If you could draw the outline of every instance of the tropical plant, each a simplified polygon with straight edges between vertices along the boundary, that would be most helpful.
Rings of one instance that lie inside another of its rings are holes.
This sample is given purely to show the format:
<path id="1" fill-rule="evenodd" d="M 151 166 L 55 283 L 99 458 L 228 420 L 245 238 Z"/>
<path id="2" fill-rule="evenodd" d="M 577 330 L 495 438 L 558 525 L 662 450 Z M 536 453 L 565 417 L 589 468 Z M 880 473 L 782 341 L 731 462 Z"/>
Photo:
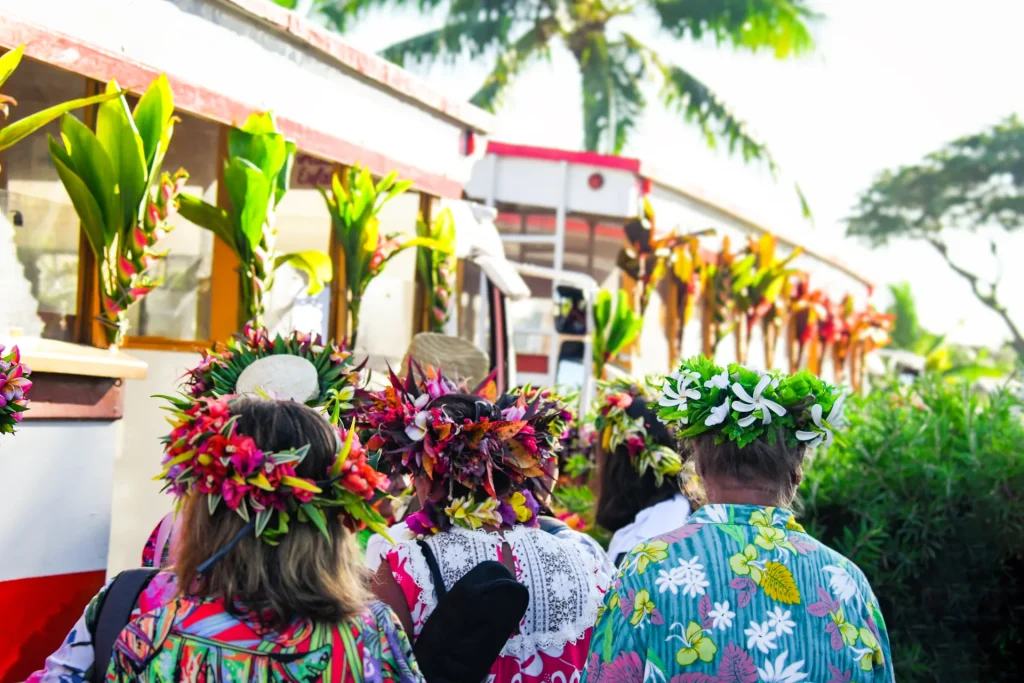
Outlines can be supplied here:
<path id="1" fill-rule="evenodd" d="M 986 397 L 970 391 L 967 385 L 928 375 L 909 386 L 892 385 L 863 397 L 852 397 L 845 413 L 850 423 L 845 435 L 815 459 L 805 473 L 801 494 L 804 510 L 800 520 L 812 535 L 844 555 L 867 575 L 886 616 L 895 667 L 901 682 L 1008 682 L 1020 679 L 1018 661 L 1024 645 L 1024 533 L 1024 460 L 1019 456 L 1024 437 L 1020 400 L 1004 389 Z"/>
<path id="2" fill-rule="evenodd" d="M 713 358 L 720 342 L 735 329 L 735 300 L 733 290 L 733 270 L 736 254 L 732 251 L 729 236 L 724 236 L 721 248 L 714 261 L 706 262 L 703 295 L 703 356 Z"/>
<path id="3" fill-rule="evenodd" d="M 173 98 L 167 79 L 162 75 L 150 85 L 132 112 L 115 81 L 109 82 L 106 92 L 113 97 L 98 107 L 95 133 L 73 116 L 65 114 L 61 121 L 62 148 L 51 135 L 49 139 L 49 152 L 61 180 L 79 216 L 82 227 L 99 264 L 99 282 L 101 297 L 101 317 L 110 343 L 120 345 L 128 329 L 127 307 L 140 299 L 161 282 L 148 273 L 167 254 L 155 252 L 154 246 L 171 228 L 167 218 L 176 209 L 187 174 L 181 169 L 173 176 L 159 172 L 173 133 Z"/>
<path id="4" fill-rule="evenodd" d="M 658 84 L 663 104 L 699 129 L 710 147 L 724 142 L 730 152 L 741 154 L 744 161 L 761 160 L 774 172 L 776 165 L 766 146 L 752 135 L 745 124 L 696 74 L 668 60 L 627 30 L 635 18 L 654 19 L 659 29 L 678 39 L 711 37 L 716 43 L 754 52 L 768 50 L 779 60 L 809 52 L 814 45 L 806 23 L 814 17 L 807 0 L 697 3 L 675 0 L 610 3 L 594 0 L 568 2 L 547 0 L 482 2 L 448 0 L 444 25 L 386 47 L 382 56 L 398 64 L 445 62 L 494 56 L 494 66 L 470 101 L 491 112 L 499 108 L 510 86 L 519 75 L 550 55 L 555 48 L 569 51 L 581 75 L 585 149 L 619 154 L 624 148 L 648 103 L 644 93 L 646 83 Z M 381 6 L 414 7 L 425 13 L 434 13 L 442 4 L 441 0 L 315 0 L 311 8 L 342 34 L 358 19 Z"/>
<path id="5" fill-rule="evenodd" d="M 425 311 L 430 331 L 442 333 L 451 313 L 450 304 L 454 299 L 456 260 L 454 255 L 455 243 L 455 226 L 450 210 L 445 209 L 428 225 L 421 214 L 417 221 L 417 235 L 422 238 L 431 240 L 438 245 L 438 249 L 421 246 L 417 248 L 417 263 L 418 275 L 425 292 Z"/>
<path id="6" fill-rule="evenodd" d="M 25 117 L 10 125 L 0 129 L 0 151 L 4 150 L 67 113 L 76 109 L 114 99 L 121 94 L 120 90 L 111 92 L 108 88 L 104 93 L 90 97 L 77 99 L 55 105 Z M 0 88 L 6 82 L 18 67 L 22 58 L 25 46 L 21 45 L 15 49 L 7 52 L 0 56 Z M 0 93 L 0 117 L 6 119 L 10 112 L 10 106 L 16 106 L 17 102 L 13 97 Z"/>
<path id="7" fill-rule="evenodd" d="M 991 234 L 997 229 L 1012 233 L 1024 226 L 1024 124 L 1014 115 L 979 133 L 958 139 L 926 157 L 920 164 L 885 172 L 861 195 L 853 216 L 848 219 L 848 235 L 861 238 L 876 247 L 886 245 L 893 239 L 910 239 L 930 245 L 954 271 L 969 284 L 976 298 L 1003 320 L 1011 336 L 1010 344 L 1020 358 L 1024 360 L 1024 326 L 1013 319 L 1000 295 L 1001 273 L 998 241 Z M 948 239 L 950 233 L 966 231 L 987 240 L 996 266 L 993 277 L 967 268 L 956 261 Z"/>
<path id="8" fill-rule="evenodd" d="M 669 302 L 676 312 L 675 316 L 671 318 L 672 324 L 667 331 L 670 348 L 670 365 L 675 365 L 682 356 L 685 330 L 692 318 L 696 304 L 702 293 L 706 276 L 705 262 L 701 254 L 699 239 L 692 235 L 687 237 L 673 249 L 671 259 L 671 273 L 672 297 Z"/>
<path id="9" fill-rule="evenodd" d="M 596 377 L 603 377 L 605 365 L 616 357 L 637 339 L 642 329 L 643 319 L 631 306 L 628 295 L 621 289 L 616 292 L 614 309 L 612 305 L 612 294 L 607 290 L 600 290 L 596 295 L 593 310 L 594 319 L 593 346 L 593 355 Z"/>
<path id="10" fill-rule="evenodd" d="M 793 278 L 789 299 L 790 304 L 788 349 L 790 372 L 794 373 L 802 367 L 807 359 L 809 368 L 816 366 L 818 354 L 818 322 L 827 315 L 827 298 L 822 291 L 811 289 L 808 273 L 799 273 Z"/>
<path id="11" fill-rule="evenodd" d="M 355 349 L 363 297 L 370 282 L 381 273 L 389 260 L 405 249 L 413 247 L 428 247 L 444 251 L 440 244 L 430 238 L 418 237 L 403 240 L 400 233 L 385 235 L 381 233 L 378 215 L 385 203 L 412 187 L 412 181 L 397 179 L 397 172 L 393 172 L 375 184 L 368 169 L 356 165 L 346 169 L 343 176 L 336 173 L 333 177 L 331 191 L 320 189 L 329 210 L 335 235 L 344 257 L 344 271 L 341 275 L 346 285 L 347 318 L 344 322 L 348 348 Z"/>
<path id="12" fill-rule="evenodd" d="M 734 303 L 738 320 L 735 332 L 737 348 L 737 362 L 745 364 L 753 330 L 760 324 L 762 328 L 764 342 L 766 367 L 772 367 L 778 333 L 785 321 L 785 308 L 779 305 L 785 298 L 787 284 L 796 271 L 789 268 L 790 263 L 802 253 L 802 247 L 796 247 L 784 260 L 776 258 L 778 239 L 770 233 L 764 233 L 759 239 L 749 238 L 744 256 L 734 263 L 732 270 Z"/>
<path id="13" fill-rule="evenodd" d="M 958 379 L 972 382 L 985 377 L 998 378 L 1014 372 L 1012 359 L 1003 358 L 984 348 L 976 349 L 948 342 L 946 334 L 935 334 L 919 324 L 914 296 L 908 283 L 898 283 L 888 286 L 893 302 L 887 311 L 892 320 L 892 348 L 909 352 L 924 358 L 924 371 L 951 380 Z"/>
<path id="14" fill-rule="evenodd" d="M 309 295 L 316 294 L 333 275 L 330 257 L 322 251 L 310 250 L 279 255 L 276 251 L 276 208 L 289 188 L 291 169 L 297 146 L 278 131 L 272 113 L 252 113 L 241 128 L 232 128 L 228 134 L 228 155 L 223 175 L 229 206 L 223 207 L 211 205 L 195 195 L 181 195 L 180 212 L 185 218 L 199 226 L 210 231 L 232 249 L 239 261 L 239 330 L 250 322 L 256 327 L 262 327 L 265 307 L 264 298 L 273 285 L 274 271 L 286 264 L 304 273 L 307 278 Z"/>

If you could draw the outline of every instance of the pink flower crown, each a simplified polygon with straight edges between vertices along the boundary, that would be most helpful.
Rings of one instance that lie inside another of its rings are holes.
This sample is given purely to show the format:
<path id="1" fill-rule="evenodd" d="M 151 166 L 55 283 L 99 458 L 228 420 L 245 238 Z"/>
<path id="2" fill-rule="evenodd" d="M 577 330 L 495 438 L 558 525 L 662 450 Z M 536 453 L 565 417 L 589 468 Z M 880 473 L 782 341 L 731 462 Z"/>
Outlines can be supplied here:
<path id="1" fill-rule="evenodd" d="M 466 519 L 480 504 L 491 521 L 498 520 L 500 513 L 492 515 L 490 500 L 521 508 L 515 517 L 519 522 L 536 524 L 536 504 L 529 492 L 529 480 L 552 474 L 565 425 L 562 405 L 537 393 L 529 399 L 521 393 L 506 394 L 493 401 L 493 382 L 489 379 L 472 391 L 467 391 L 441 373 L 428 377 L 421 370 L 418 382 L 411 364 L 408 378 L 403 381 L 391 372 L 391 385 L 382 391 L 370 392 L 367 403 L 360 410 L 359 425 L 370 434 L 366 448 L 380 452 L 379 466 L 389 471 L 405 473 L 447 483 L 450 492 L 456 482 L 471 492 L 467 500 L 450 496 L 445 514 L 456 523 Z M 448 411 L 449 405 L 443 399 L 458 394 L 476 397 L 474 418 L 457 421 Z M 499 501 L 494 482 L 499 473 L 509 480 L 508 500 Z M 534 508 L 529 516 L 523 511 Z M 516 493 L 523 494 L 511 502 Z"/>
<path id="2" fill-rule="evenodd" d="M 341 446 L 336 458 L 321 481 L 297 476 L 295 469 L 308 453 L 308 446 L 273 453 L 260 450 L 253 439 L 239 432 L 237 426 L 238 416 L 230 414 L 233 395 L 218 398 L 172 399 L 173 430 L 164 440 L 163 471 L 154 479 L 165 481 L 165 489 L 181 500 L 190 493 L 207 494 L 210 515 L 214 514 L 221 502 L 254 527 L 256 536 L 274 545 L 288 530 L 290 521 L 311 522 L 327 537 L 326 518 L 322 508 L 337 507 L 347 513 L 349 526 L 356 529 L 366 526 L 386 536 L 386 522 L 371 504 L 379 492 L 386 492 L 389 481 L 368 464 L 366 452 L 353 429 L 338 429 Z"/>

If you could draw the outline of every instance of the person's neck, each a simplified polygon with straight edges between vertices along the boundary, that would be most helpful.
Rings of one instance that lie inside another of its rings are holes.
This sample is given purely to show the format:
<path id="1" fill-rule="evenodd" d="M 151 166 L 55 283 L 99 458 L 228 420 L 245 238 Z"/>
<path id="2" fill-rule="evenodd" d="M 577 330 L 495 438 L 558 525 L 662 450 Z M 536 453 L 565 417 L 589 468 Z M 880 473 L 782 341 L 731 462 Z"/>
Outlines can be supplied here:
<path id="1" fill-rule="evenodd" d="M 708 503 L 717 504 L 750 505 L 765 507 L 779 507 L 777 496 L 770 492 L 759 489 L 746 487 L 723 487 L 712 492 L 708 490 L 707 495 Z"/>

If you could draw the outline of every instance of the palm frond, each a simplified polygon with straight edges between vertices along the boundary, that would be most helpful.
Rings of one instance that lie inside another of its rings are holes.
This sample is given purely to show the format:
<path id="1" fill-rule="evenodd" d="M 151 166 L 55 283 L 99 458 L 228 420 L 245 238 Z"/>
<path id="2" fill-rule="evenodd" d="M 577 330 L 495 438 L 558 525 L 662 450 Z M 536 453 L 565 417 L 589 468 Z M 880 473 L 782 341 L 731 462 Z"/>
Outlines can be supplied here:
<path id="1" fill-rule="evenodd" d="M 557 23 L 553 18 L 540 21 L 514 42 L 511 47 L 498 54 L 495 65 L 481 86 L 471 99 L 471 103 L 493 113 L 503 102 L 504 96 L 508 88 L 524 68 L 537 59 L 550 57 L 550 41 L 557 28 Z"/>
<path id="2" fill-rule="evenodd" d="M 349 29 L 357 22 L 372 11 L 382 9 L 386 7 L 397 8 L 414 8 L 424 14 L 428 14 L 441 5 L 443 0 L 314 0 L 309 14 L 321 16 L 327 27 L 341 34 L 345 33 Z M 280 4 L 280 0 L 274 0 Z"/>
<path id="3" fill-rule="evenodd" d="M 499 46 L 506 43 L 508 34 L 514 21 L 512 17 L 501 17 L 482 20 L 474 18 L 457 21 L 450 21 L 440 28 L 428 31 L 391 45 L 380 52 L 383 57 L 401 66 L 411 63 L 431 64 L 438 61 L 453 63 L 463 56 L 474 58 L 481 56 L 488 48 Z"/>
<path id="4" fill-rule="evenodd" d="M 650 0 L 663 28 L 677 38 L 690 37 L 697 41 L 709 35 L 718 42 L 753 51 L 769 49 L 780 59 L 805 53 L 813 49 L 814 43 L 806 24 L 817 16 L 808 6 L 810 0 Z"/>
<path id="5" fill-rule="evenodd" d="M 586 35 L 581 43 L 572 48 L 581 69 L 584 118 L 584 146 L 589 151 L 605 151 L 617 154 L 622 151 L 646 104 L 646 100 L 640 87 L 648 69 L 645 48 L 629 36 L 613 43 L 608 43 L 603 33 L 591 33 Z M 610 143 L 602 150 L 602 141 L 608 139 L 610 132 Z"/>

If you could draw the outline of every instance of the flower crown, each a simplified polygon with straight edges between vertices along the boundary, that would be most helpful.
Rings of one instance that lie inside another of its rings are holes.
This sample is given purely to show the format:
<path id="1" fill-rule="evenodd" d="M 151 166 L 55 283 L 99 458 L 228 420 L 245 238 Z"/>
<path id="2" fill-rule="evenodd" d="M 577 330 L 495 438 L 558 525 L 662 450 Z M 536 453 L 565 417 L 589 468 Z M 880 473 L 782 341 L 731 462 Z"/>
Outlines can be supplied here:
<path id="1" fill-rule="evenodd" d="M 366 447 L 380 453 L 379 464 L 387 469 L 446 483 L 450 492 L 456 482 L 470 491 L 467 496 L 449 497 L 442 513 L 451 523 L 469 528 L 506 523 L 536 525 L 539 506 L 530 489 L 529 480 L 551 474 L 566 424 L 562 405 L 534 390 L 510 392 L 492 402 L 486 395 L 489 379 L 469 393 L 439 371 L 430 378 L 420 371 L 420 379 L 416 381 L 413 363 L 408 376 L 404 382 L 391 372 L 391 385 L 381 392 L 370 392 L 368 404 L 360 411 L 360 424 L 371 433 Z M 437 400 L 453 394 L 468 394 L 477 397 L 475 419 L 455 420 Z M 406 521 L 417 535 L 437 532 L 443 525 L 439 508 L 429 507 Z M 512 493 L 500 500 L 493 485 L 496 472 L 510 479 Z"/>
<path id="2" fill-rule="evenodd" d="M 5 347 L 0 343 L 0 434 L 13 433 L 17 424 L 22 420 L 23 414 L 27 409 L 29 403 L 27 396 L 33 384 L 30 379 L 31 371 L 26 364 L 22 363 L 18 346 L 13 346 L 10 352 L 4 353 Z"/>
<path id="3" fill-rule="evenodd" d="M 637 399 L 652 404 L 656 396 L 654 387 L 658 386 L 652 377 L 641 382 L 630 378 L 621 378 L 608 382 L 602 382 L 593 406 L 590 418 L 601 439 L 602 449 L 609 454 L 621 446 L 625 446 L 635 470 L 642 476 L 648 471 L 653 471 L 657 485 L 661 486 L 665 479 L 678 476 L 683 467 L 679 454 L 672 448 L 659 443 L 649 430 L 651 426 L 642 414 L 634 417 L 627 412 Z M 649 414 L 655 414 L 653 404 Z"/>
<path id="4" fill-rule="evenodd" d="M 201 363 L 187 373 L 188 379 L 187 394 L 194 398 L 223 396 L 235 394 L 239 378 L 243 371 L 258 360 L 275 355 L 294 355 L 308 360 L 317 371 L 319 394 L 306 404 L 323 409 L 336 425 L 341 417 L 352 410 L 362 366 L 355 366 L 352 353 L 333 343 L 325 345 L 319 335 L 295 331 L 285 338 L 278 334 L 273 339 L 265 328 L 256 328 L 247 324 L 242 333 L 229 340 L 225 351 L 210 350 L 204 351 Z"/>
<path id="5" fill-rule="evenodd" d="M 678 422 L 683 430 L 680 437 L 687 438 L 711 431 L 720 432 L 719 441 L 726 438 L 736 442 L 741 448 L 761 437 L 773 444 L 780 430 L 788 445 L 805 444 L 810 447 L 831 444 L 835 432 L 843 427 L 844 391 L 803 370 L 789 377 L 776 372 L 762 373 L 733 363 L 724 369 L 703 356 L 683 361 L 678 371 L 665 379 L 659 404 L 659 419 L 665 422 Z"/>
<path id="6" fill-rule="evenodd" d="M 271 545 L 276 545 L 293 519 L 314 525 L 327 537 L 325 508 L 338 507 L 346 513 L 353 528 L 367 527 L 386 536 L 385 522 L 371 504 L 378 491 L 387 491 L 388 479 L 368 465 L 366 453 L 353 429 L 338 429 L 340 449 L 336 458 L 321 480 L 297 477 L 295 469 L 307 454 L 309 446 L 273 453 L 261 451 L 252 438 L 240 433 L 237 428 L 238 416 L 231 414 L 232 395 L 218 398 L 177 399 L 171 411 L 173 430 L 164 440 L 163 471 L 154 479 L 165 481 L 164 489 L 176 496 L 179 505 L 185 495 L 195 492 L 208 495 L 209 514 L 213 515 L 222 502 L 255 529 L 255 535 Z"/>

